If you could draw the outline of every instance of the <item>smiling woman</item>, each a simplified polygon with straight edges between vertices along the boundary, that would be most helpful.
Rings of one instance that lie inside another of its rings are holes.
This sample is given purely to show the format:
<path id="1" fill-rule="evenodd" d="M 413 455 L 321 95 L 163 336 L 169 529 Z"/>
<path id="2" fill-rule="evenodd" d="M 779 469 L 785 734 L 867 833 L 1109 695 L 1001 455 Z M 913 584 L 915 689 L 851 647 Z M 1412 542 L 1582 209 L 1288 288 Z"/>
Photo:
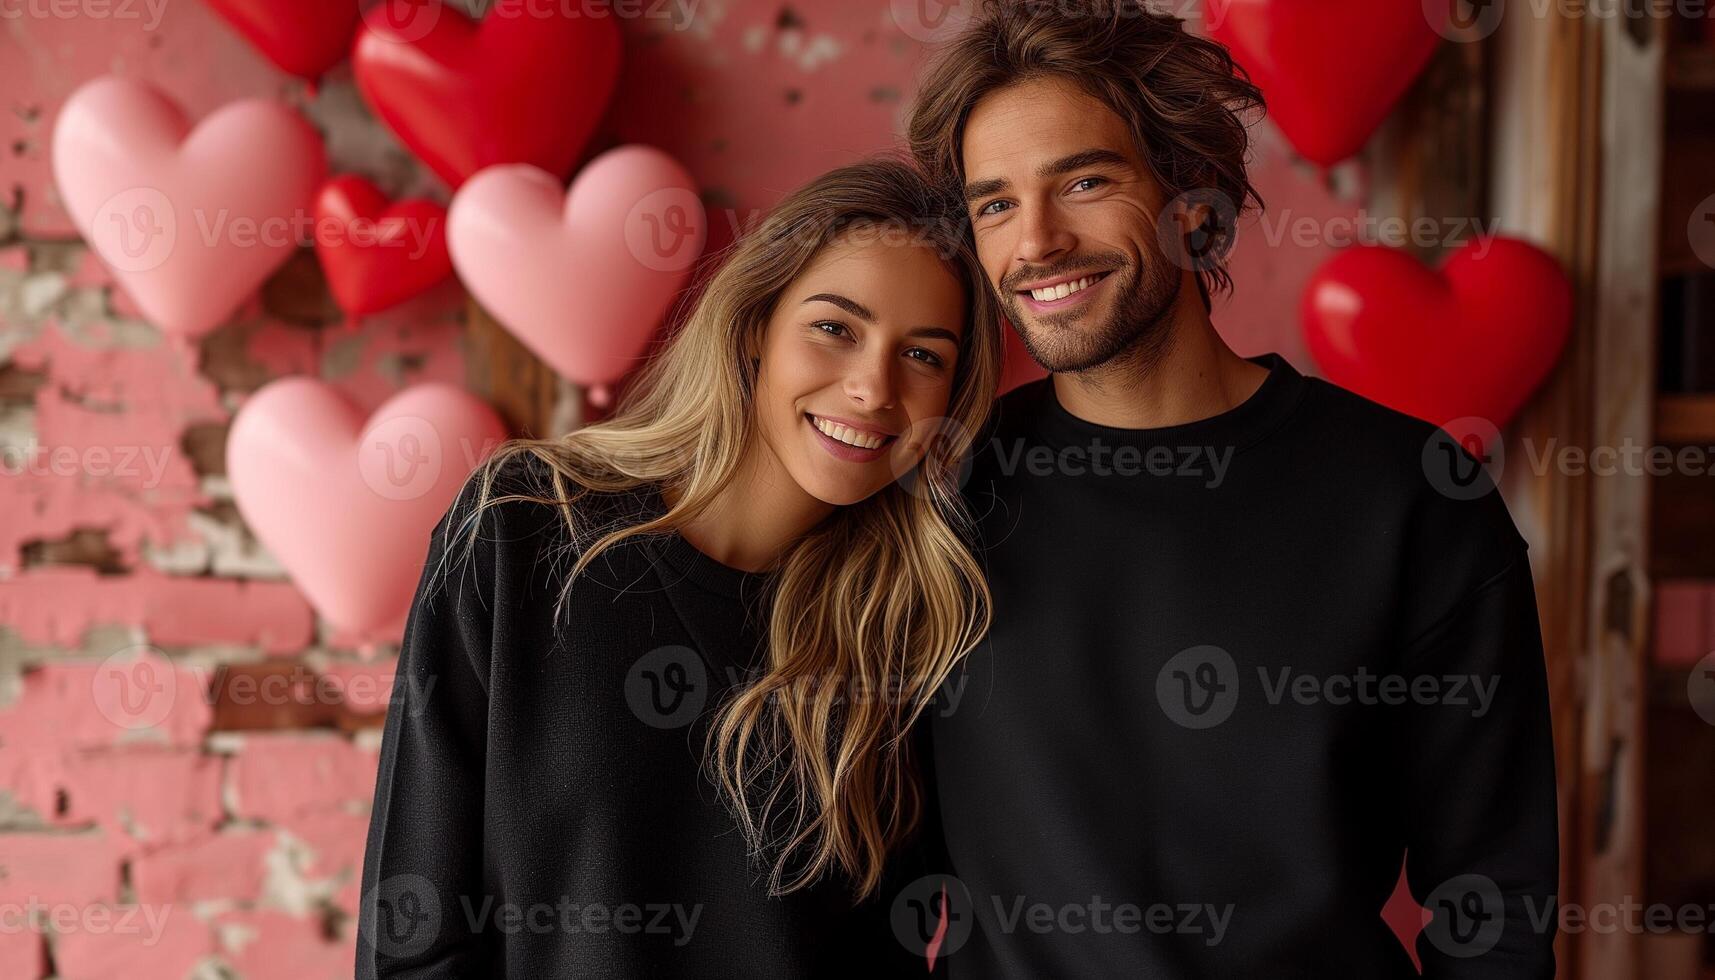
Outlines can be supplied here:
<path id="1" fill-rule="evenodd" d="M 924 967 L 890 930 L 883 880 L 915 877 L 908 847 L 924 806 L 911 723 L 986 627 L 989 607 L 980 568 L 968 552 L 957 465 L 989 409 L 999 377 L 999 324 L 968 243 L 958 204 L 942 198 L 906 163 L 881 161 L 835 170 L 792 195 L 728 256 L 677 333 L 608 419 L 556 440 L 517 440 L 496 451 L 437 528 L 400 659 L 400 675 L 435 679 L 402 694 L 390 708 L 365 865 L 359 976 L 412 975 L 449 967 L 460 975 L 741 976 L 897 975 Z M 653 907 L 678 929 L 617 928 Z M 604 929 L 563 925 L 565 907 L 595 911 Z"/>

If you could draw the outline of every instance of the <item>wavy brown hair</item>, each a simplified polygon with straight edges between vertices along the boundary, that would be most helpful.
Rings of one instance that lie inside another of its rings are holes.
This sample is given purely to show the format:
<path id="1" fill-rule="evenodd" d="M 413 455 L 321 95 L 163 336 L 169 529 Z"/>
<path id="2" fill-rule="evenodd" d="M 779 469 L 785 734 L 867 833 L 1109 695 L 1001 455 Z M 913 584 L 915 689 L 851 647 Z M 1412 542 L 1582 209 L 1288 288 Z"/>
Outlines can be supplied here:
<path id="1" fill-rule="evenodd" d="M 827 244 L 850 234 L 932 248 L 964 285 L 969 305 L 944 422 L 919 467 L 859 504 L 838 508 L 787 550 L 768 576 L 767 660 L 754 680 L 736 690 L 713 717 L 705 756 L 755 854 L 771 864 L 770 890 L 790 892 L 834 871 L 848 878 L 859 898 L 877 889 L 888 852 L 913 830 L 923 807 L 908 732 L 944 680 L 987 628 L 990 598 L 980 567 L 966 547 L 971 521 L 960 496 L 959 466 L 994 399 L 1002 360 L 999 318 L 971 248 L 962 205 L 947 198 L 906 161 L 879 159 L 831 171 L 789 196 L 733 248 L 694 302 L 683 326 L 641 372 L 610 418 L 553 440 L 512 439 L 485 461 L 472 518 L 496 504 L 525 500 L 559 509 L 577 555 L 555 607 L 556 623 L 575 581 L 599 555 L 626 542 L 674 533 L 705 512 L 738 471 L 746 453 L 768 451 L 758 436 L 752 404 L 763 336 L 779 298 Z M 587 494 L 622 493 L 647 484 L 673 491 L 661 516 L 618 526 L 597 519 L 603 508 L 578 505 Z M 515 492 L 509 475 L 497 490 L 496 474 L 533 457 L 546 485 Z"/>
<path id="2" fill-rule="evenodd" d="M 1266 109 L 1262 92 L 1220 43 L 1185 31 L 1183 18 L 1153 10 L 1141 0 L 983 0 L 968 24 L 943 49 L 921 82 L 908 126 L 910 149 L 926 172 L 961 192 L 965 179 L 961 156 L 964 131 L 970 112 L 986 95 L 1016 83 L 1044 77 L 1067 78 L 1116 113 L 1130 128 L 1137 148 L 1168 201 L 1186 193 L 1213 194 L 1230 207 L 1215 207 L 1197 232 L 1213 243 L 1231 243 L 1238 218 L 1264 203 L 1245 172 L 1249 139 L 1245 115 Z M 1199 263 L 1199 288 L 1207 304 L 1212 293 L 1233 288 L 1223 247 L 1217 257 Z"/>

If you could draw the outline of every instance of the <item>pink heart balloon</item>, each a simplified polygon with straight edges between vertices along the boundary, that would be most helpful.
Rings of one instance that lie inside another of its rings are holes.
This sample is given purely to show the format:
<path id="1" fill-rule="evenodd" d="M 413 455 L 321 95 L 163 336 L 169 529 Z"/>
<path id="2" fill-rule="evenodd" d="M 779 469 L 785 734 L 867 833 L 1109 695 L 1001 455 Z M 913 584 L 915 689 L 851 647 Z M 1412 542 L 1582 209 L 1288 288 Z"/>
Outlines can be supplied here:
<path id="1" fill-rule="evenodd" d="M 253 394 L 238 411 L 230 430 L 225 461 L 237 508 L 257 537 L 282 564 L 317 611 L 336 626 L 360 633 L 394 624 L 408 610 L 421 572 L 430 534 L 473 469 L 506 437 L 505 427 L 489 405 L 455 386 L 437 383 L 414 386 L 391 397 L 366 420 L 350 401 L 320 380 L 296 376 L 272 382 Z"/>
<path id="2" fill-rule="evenodd" d="M 706 235 L 706 218 L 691 175 L 668 154 L 644 146 L 624 146 L 598 156 L 579 173 L 568 195 L 553 175 L 527 164 L 503 164 L 481 170 L 460 188 L 449 207 L 448 243 L 455 270 L 476 299 L 527 347 L 560 374 L 578 384 L 600 387 L 619 379 L 636 364 L 702 251 Z"/>
<path id="3" fill-rule="evenodd" d="M 192 130 L 182 109 L 158 89 L 130 79 L 103 77 L 81 86 L 62 107 L 52 137 L 52 163 L 56 183 L 75 225 L 152 324 L 183 337 L 197 337 L 220 325 L 305 241 L 311 200 L 324 175 L 323 144 L 316 130 L 287 106 L 264 99 L 243 100 L 222 106 Z"/>

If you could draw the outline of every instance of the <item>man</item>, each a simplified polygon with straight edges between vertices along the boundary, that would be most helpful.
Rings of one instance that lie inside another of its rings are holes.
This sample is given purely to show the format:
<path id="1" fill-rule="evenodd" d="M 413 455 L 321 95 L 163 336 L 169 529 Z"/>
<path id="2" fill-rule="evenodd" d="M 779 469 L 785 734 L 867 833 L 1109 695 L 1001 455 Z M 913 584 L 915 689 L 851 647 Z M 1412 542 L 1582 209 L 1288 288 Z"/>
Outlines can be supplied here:
<path id="1" fill-rule="evenodd" d="M 1526 546 L 1480 466 L 1439 430 L 1297 372 L 1279 356 L 1239 358 L 1211 326 L 1208 295 L 1231 284 L 1223 263 L 1237 217 L 1260 200 L 1245 177 L 1246 113 L 1262 101 L 1223 48 L 1134 3 L 1014 0 L 983 5 L 926 76 L 909 125 L 914 154 L 966 196 L 979 257 L 1027 349 L 1052 375 L 1008 394 L 978 441 L 967 490 L 993 592 L 995 620 L 932 729 L 932 765 L 953 878 L 935 886 L 945 913 L 936 946 L 954 977 L 1375 978 L 1416 976 L 1409 957 L 1380 915 L 1404 864 L 1412 896 L 1434 915 L 1415 944 L 1428 978 L 1551 978 L 1557 847 L 1555 776 L 1542 649 Z"/>

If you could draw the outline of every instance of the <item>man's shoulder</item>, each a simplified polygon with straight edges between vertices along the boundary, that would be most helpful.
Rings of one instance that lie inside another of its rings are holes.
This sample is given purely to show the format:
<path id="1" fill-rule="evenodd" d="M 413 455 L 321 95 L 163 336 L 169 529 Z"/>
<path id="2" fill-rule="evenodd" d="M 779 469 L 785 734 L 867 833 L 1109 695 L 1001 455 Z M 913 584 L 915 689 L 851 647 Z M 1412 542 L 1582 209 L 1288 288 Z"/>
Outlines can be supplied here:
<path id="1" fill-rule="evenodd" d="M 1020 434 L 1040 415 L 1051 392 L 1052 376 L 1046 376 L 1041 378 L 1019 384 L 997 398 L 979 436 L 985 438 Z"/>

